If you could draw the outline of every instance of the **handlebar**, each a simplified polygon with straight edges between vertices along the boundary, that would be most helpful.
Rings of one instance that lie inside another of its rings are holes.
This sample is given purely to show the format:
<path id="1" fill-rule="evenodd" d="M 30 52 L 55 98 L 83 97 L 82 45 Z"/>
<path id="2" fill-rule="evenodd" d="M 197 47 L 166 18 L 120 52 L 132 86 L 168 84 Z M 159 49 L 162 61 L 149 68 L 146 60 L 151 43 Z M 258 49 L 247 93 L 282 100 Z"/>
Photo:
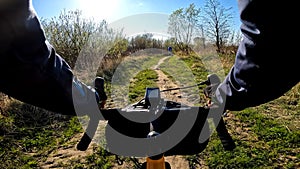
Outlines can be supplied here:
<path id="1" fill-rule="evenodd" d="M 123 109 L 102 109 L 101 113 L 105 120 L 107 120 L 109 125 L 118 132 L 130 137 L 141 138 L 147 138 L 147 136 L 150 132 L 150 124 L 160 124 L 153 129 L 158 133 L 162 133 L 171 126 L 181 112 L 188 114 L 192 112 L 197 112 L 195 123 L 184 139 L 178 144 L 170 150 L 164 153 L 166 155 L 183 155 L 201 153 L 207 145 L 209 139 L 202 143 L 199 143 L 198 139 L 201 131 L 205 126 L 204 125 L 208 117 L 209 109 L 202 107 L 194 107 L 185 105 L 177 102 L 165 100 L 160 98 L 160 92 L 164 92 L 165 90 L 160 91 L 154 88 L 147 88 L 144 99 Z M 77 145 L 77 150 L 85 151 L 91 142 L 96 132 L 100 117 L 91 118 L 84 134 Z M 235 144 L 227 129 L 222 116 L 216 127 L 217 133 L 225 150 L 232 150 L 235 148 Z M 126 118 L 128 114 L 140 116 L 141 113 L 146 119 L 157 119 L 150 122 L 136 122 L 129 120 Z M 142 113 L 152 108 L 158 109 L 162 109 L 160 103 L 163 102 L 164 107 L 159 117 L 153 117 L 153 113 Z M 208 79 L 207 81 L 198 84 L 196 85 L 209 84 Z M 206 126 L 208 130 L 210 129 Z M 172 90 L 178 89 L 176 88 Z M 195 111 L 188 111 L 193 110 Z"/>
<path id="2" fill-rule="evenodd" d="M 125 118 L 127 113 L 133 113 L 137 114 L 141 112 L 137 111 L 127 111 L 123 109 L 102 109 L 101 112 L 103 116 L 108 122 L 109 125 L 119 132 L 130 137 L 141 138 L 146 138 L 148 133 L 150 132 L 150 123 L 140 123 L 131 121 Z M 198 141 L 199 136 L 208 115 L 209 110 L 203 107 L 189 107 L 192 109 L 198 109 L 198 113 L 196 122 L 189 133 L 183 141 L 171 150 L 165 153 L 167 155 L 176 155 L 195 154 L 203 151 L 209 141 L 200 144 Z M 93 137 L 96 132 L 98 124 L 100 119 L 94 118 L 90 118 L 88 126 L 83 136 L 80 141 L 77 145 L 77 150 L 85 151 L 88 147 L 91 142 Z M 161 128 L 156 128 L 155 131 L 162 133 L 175 121 L 178 115 L 180 108 L 166 110 L 162 113 L 158 120 Z M 216 129 L 218 135 L 225 150 L 231 150 L 235 148 L 235 144 L 227 129 L 223 120 L 223 118 L 221 118 Z M 172 106 L 176 107 L 179 106 L 177 102 L 171 102 Z M 189 111 L 182 112 L 188 114 Z M 151 119 L 150 115 L 147 119 Z M 189 147 L 185 146 L 188 145 Z"/>

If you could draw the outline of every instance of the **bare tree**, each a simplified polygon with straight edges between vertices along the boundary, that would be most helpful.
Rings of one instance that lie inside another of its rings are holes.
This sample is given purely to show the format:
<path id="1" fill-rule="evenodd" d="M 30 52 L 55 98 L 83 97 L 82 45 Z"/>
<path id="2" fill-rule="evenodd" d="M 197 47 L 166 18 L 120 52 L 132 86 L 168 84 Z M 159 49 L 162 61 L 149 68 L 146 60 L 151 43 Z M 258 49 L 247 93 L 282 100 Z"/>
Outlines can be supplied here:
<path id="1" fill-rule="evenodd" d="M 175 38 L 176 44 L 179 49 L 188 53 L 189 53 L 189 45 L 191 45 L 194 36 L 197 31 L 197 26 L 199 21 L 200 15 L 200 8 L 196 8 L 195 4 L 193 3 L 186 8 L 181 8 L 177 10 L 176 10 L 170 15 L 169 19 L 169 23 L 168 32 Z"/>
<path id="2" fill-rule="evenodd" d="M 217 52 L 222 52 L 224 45 L 227 43 L 231 30 L 230 24 L 232 23 L 233 15 L 232 11 L 232 7 L 226 8 L 220 4 L 221 3 L 217 0 L 206 0 L 206 2 L 204 8 L 204 15 L 203 19 L 206 32 L 208 38 L 215 44 Z"/>

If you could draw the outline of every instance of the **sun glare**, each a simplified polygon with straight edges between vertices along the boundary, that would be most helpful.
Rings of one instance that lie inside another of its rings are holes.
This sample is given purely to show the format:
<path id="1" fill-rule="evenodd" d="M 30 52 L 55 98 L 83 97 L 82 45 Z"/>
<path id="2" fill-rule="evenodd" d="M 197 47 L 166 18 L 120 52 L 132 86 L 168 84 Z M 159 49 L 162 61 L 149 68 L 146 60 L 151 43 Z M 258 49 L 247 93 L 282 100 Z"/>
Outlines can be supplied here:
<path id="1" fill-rule="evenodd" d="M 97 20 L 101 20 L 104 19 L 107 21 L 109 21 L 114 20 L 118 13 L 120 9 L 120 0 L 78 0 L 79 2 L 79 7 L 82 11 L 84 16 L 91 17 Z"/>

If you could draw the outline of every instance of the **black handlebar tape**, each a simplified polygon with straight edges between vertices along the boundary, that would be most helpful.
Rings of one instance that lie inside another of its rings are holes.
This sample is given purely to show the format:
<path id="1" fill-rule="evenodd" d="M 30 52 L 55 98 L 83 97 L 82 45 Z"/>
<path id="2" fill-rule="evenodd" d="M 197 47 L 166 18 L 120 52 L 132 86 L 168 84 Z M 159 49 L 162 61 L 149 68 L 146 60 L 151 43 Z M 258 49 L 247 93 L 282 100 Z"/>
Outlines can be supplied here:
<path id="1" fill-rule="evenodd" d="M 90 118 L 90 120 L 86 130 L 84 134 L 81 139 L 77 145 L 77 147 L 76 148 L 81 151 L 86 151 L 89 146 L 95 134 L 99 123 L 99 119 L 97 118 Z"/>
<path id="2" fill-rule="evenodd" d="M 235 143 L 232 138 L 228 132 L 228 131 L 224 122 L 223 118 L 221 117 L 219 122 L 216 128 L 217 133 L 222 143 L 224 149 L 229 151 L 233 150 L 236 146 Z M 208 83 L 205 84 L 209 85 L 214 84 L 219 84 L 221 81 L 217 74 L 212 74 L 207 77 L 207 78 Z"/>
<path id="3" fill-rule="evenodd" d="M 223 118 L 221 118 L 218 125 L 216 129 L 218 135 L 222 143 L 224 149 L 229 151 L 233 150 L 236 146 L 235 143 L 232 138 L 228 132 L 228 131 L 225 125 Z"/>

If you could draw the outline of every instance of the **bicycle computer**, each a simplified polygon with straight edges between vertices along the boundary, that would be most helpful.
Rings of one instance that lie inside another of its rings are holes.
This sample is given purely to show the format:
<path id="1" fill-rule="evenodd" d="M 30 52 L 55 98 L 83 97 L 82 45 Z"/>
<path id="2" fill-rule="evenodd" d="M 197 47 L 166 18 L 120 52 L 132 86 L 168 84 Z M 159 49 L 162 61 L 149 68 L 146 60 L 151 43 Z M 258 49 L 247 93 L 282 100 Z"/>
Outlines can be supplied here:
<path id="1" fill-rule="evenodd" d="M 145 102 L 147 106 L 149 106 L 154 103 L 155 104 L 157 104 L 161 98 L 160 96 L 160 92 L 159 88 L 153 87 L 147 87 L 146 89 L 145 98 Z"/>

